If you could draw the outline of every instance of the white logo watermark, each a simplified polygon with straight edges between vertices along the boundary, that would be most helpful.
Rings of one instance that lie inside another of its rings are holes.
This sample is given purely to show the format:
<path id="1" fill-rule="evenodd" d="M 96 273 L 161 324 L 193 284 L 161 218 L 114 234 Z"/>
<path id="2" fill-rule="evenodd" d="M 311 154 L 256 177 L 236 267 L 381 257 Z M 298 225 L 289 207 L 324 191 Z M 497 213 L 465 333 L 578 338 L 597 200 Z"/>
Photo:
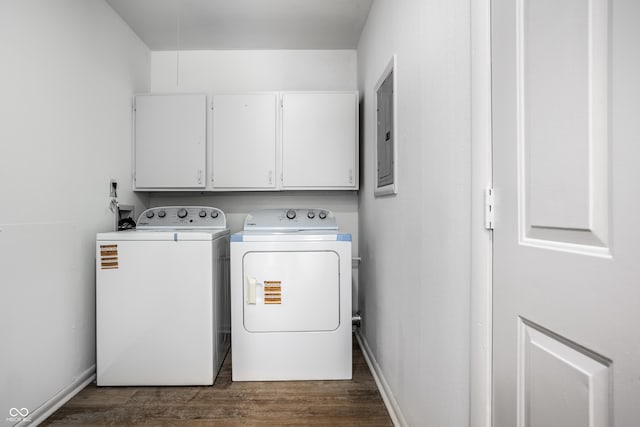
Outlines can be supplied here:
<path id="1" fill-rule="evenodd" d="M 6 421 L 13 422 L 17 422 L 22 421 L 31 422 L 31 418 L 28 416 L 30 411 L 26 408 L 20 408 L 12 407 L 9 411 L 9 417 L 6 418 Z"/>

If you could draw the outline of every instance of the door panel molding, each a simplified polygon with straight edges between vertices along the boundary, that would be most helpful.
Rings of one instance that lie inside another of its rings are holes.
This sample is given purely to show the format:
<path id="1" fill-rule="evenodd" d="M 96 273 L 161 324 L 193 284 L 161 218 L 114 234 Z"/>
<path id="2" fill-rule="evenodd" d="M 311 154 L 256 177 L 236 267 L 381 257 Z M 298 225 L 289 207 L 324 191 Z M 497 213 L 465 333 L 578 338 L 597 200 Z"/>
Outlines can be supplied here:
<path id="1" fill-rule="evenodd" d="M 517 411 L 518 427 L 530 427 L 554 425 L 587 425 L 593 427 L 602 427 L 613 425 L 612 420 L 611 400 L 612 364 L 611 360 L 523 318 L 518 316 Z"/>
<path id="2" fill-rule="evenodd" d="M 611 257 L 609 215 L 610 211 L 609 192 L 610 188 L 608 126 L 609 105 L 608 94 L 609 64 L 608 54 L 609 34 L 609 0 L 569 0 L 564 2 L 516 0 L 516 78 L 519 236 L 520 244 L 554 250 L 603 257 Z"/>

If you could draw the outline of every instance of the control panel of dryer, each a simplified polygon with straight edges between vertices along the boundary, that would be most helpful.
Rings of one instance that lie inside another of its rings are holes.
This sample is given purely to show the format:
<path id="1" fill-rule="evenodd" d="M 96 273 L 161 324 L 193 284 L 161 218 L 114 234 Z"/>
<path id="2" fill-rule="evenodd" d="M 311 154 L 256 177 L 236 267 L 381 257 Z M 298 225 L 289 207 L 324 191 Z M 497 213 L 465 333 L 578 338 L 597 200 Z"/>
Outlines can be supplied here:
<path id="1" fill-rule="evenodd" d="M 245 219 L 244 226 L 244 231 L 287 231 L 310 230 L 337 230 L 338 226 L 335 216 L 330 210 L 313 208 L 285 208 L 283 209 L 264 209 L 251 212 Z"/>
<path id="2" fill-rule="evenodd" d="M 172 228 L 195 228 L 222 229 L 226 228 L 226 218 L 224 214 L 220 209 L 212 207 L 196 206 L 167 206 L 151 208 L 146 210 L 139 215 L 137 225 L 137 229 Z"/>

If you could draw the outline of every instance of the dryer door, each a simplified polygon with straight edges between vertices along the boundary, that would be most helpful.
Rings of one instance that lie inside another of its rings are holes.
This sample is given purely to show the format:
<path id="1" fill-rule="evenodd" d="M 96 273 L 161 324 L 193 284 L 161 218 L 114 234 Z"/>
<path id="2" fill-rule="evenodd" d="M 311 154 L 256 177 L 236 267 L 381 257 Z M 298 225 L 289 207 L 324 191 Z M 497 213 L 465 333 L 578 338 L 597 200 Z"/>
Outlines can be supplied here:
<path id="1" fill-rule="evenodd" d="M 245 329 L 250 332 L 277 332 L 332 331 L 337 329 L 340 323 L 339 308 L 340 304 L 339 291 L 340 282 L 339 257 L 337 253 L 332 251 L 285 251 L 281 252 L 248 252 L 243 259 L 244 287 L 243 295 L 244 303 L 243 317 Z"/>

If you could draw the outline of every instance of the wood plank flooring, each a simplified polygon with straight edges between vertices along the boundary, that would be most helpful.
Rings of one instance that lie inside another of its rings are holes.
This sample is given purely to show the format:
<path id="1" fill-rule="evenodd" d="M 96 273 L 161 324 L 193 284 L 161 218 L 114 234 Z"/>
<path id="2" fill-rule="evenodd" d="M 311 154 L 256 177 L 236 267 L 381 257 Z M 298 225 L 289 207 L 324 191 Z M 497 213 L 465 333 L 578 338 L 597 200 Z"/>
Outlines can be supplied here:
<path id="1" fill-rule="evenodd" d="M 353 379 L 349 381 L 238 382 L 231 382 L 231 358 L 229 353 L 214 385 L 207 387 L 96 387 L 94 383 L 88 386 L 45 421 L 41 426 L 67 426 L 71 425 L 92 426 L 120 425 L 189 426 L 298 426 L 302 425 L 329 426 L 393 426 L 392 422 L 387 412 L 358 344 L 354 338 L 353 357 Z"/>

